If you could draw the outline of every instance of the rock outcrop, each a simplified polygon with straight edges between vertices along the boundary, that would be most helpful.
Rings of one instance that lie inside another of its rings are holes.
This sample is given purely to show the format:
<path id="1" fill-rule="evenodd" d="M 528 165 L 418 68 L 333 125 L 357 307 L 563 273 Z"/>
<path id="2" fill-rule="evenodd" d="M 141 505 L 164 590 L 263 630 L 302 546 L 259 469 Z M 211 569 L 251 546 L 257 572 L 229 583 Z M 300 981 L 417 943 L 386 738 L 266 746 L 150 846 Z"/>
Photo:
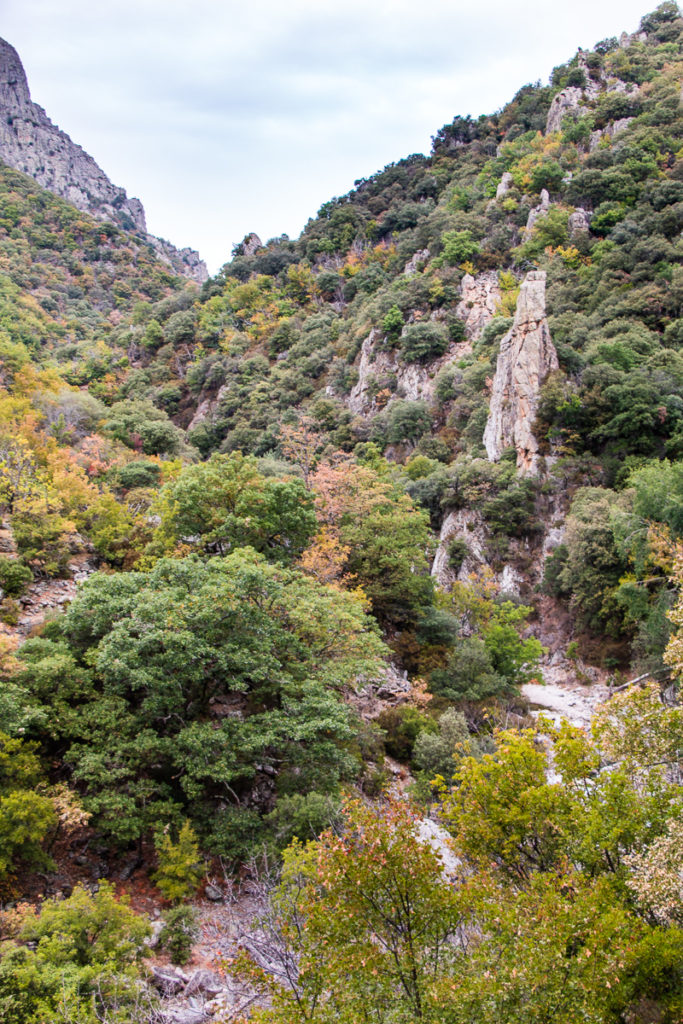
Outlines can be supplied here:
<path id="1" fill-rule="evenodd" d="M 510 171 L 504 172 L 496 190 L 496 200 L 503 198 L 510 190 L 513 184 L 513 177 Z"/>
<path id="2" fill-rule="evenodd" d="M 550 197 L 547 189 L 542 189 L 540 195 L 540 203 L 529 212 L 526 225 L 523 234 L 524 239 L 529 237 L 537 220 L 548 212 L 550 205 Z"/>
<path id="3" fill-rule="evenodd" d="M 587 211 L 583 207 L 578 207 L 569 215 L 568 222 L 568 226 L 570 237 L 574 237 L 590 230 L 590 217 Z"/>
<path id="4" fill-rule="evenodd" d="M 611 140 L 626 129 L 633 121 L 634 117 L 624 117 L 609 124 L 602 130 L 591 132 L 589 139 L 589 152 L 594 152 L 605 138 Z"/>
<path id="5" fill-rule="evenodd" d="M 254 232 L 249 232 L 244 238 L 233 250 L 233 256 L 253 257 L 259 249 L 263 248 L 263 244 L 259 236 Z"/>
<path id="6" fill-rule="evenodd" d="M 172 267 L 175 272 L 201 282 L 207 279 L 208 271 L 197 253 L 190 249 L 177 250 L 170 243 L 147 234 L 144 209 L 139 199 L 128 197 L 124 189 L 114 185 L 92 157 L 76 144 L 49 119 L 43 108 L 32 101 L 26 75 L 17 51 L 6 40 L 0 39 L 0 159 L 9 166 L 31 177 L 41 186 L 97 219 L 110 221 L 121 228 L 144 236 L 154 247 L 161 259 Z"/>
<path id="7" fill-rule="evenodd" d="M 514 447 L 517 452 L 517 468 L 525 475 L 537 474 L 539 466 L 538 443 L 533 431 L 539 400 L 540 388 L 549 373 L 559 368 L 557 354 L 551 339 L 545 313 L 545 294 L 546 274 L 542 270 L 528 273 L 522 285 L 512 328 L 502 339 L 492 390 L 489 415 L 484 434 L 484 442 L 489 460 L 497 461 L 505 450 Z"/>
<path id="8" fill-rule="evenodd" d="M 426 264 L 430 256 L 430 250 L 426 247 L 425 249 L 419 250 L 406 262 L 403 272 L 405 276 L 412 276 L 416 274 L 420 266 Z"/>
<path id="9" fill-rule="evenodd" d="M 456 362 L 471 351 L 472 343 L 477 340 L 483 328 L 495 315 L 501 296 L 496 272 L 487 272 L 476 277 L 466 274 L 461 281 L 461 300 L 454 310 L 465 326 L 465 340 L 451 343 L 445 355 L 427 364 L 403 363 L 396 349 L 381 349 L 382 333 L 377 327 L 372 329 L 362 345 L 358 370 L 358 381 L 351 391 L 348 401 L 349 408 L 356 415 L 365 415 L 377 412 L 381 407 L 375 399 L 375 388 L 385 378 L 395 379 L 395 391 L 397 396 L 411 401 L 424 400 L 428 402 L 433 399 L 438 371 L 448 363 Z M 432 319 L 438 319 L 438 312 Z"/>
<path id="10" fill-rule="evenodd" d="M 591 106 L 598 96 L 603 93 L 620 93 L 634 98 L 639 92 L 641 88 L 635 83 L 628 83 L 615 77 L 605 80 L 597 80 L 593 78 L 584 56 L 579 54 L 579 66 L 584 73 L 585 79 L 585 86 L 567 86 L 554 96 L 547 115 L 545 133 L 549 134 L 561 130 L 564 117 L 569 114 L 576 118 L 580 117 L 590 112 Z M 603 136 L 611 138 L 628 126 L 632 118 L 622 118 L 607 126 L 604 130 L 591 133 L 590 140 L 590 152 L 594 149 Z"/>
<path id="11" fill-rule="evenodd" d="M 583 96 L 583 89 L 576 86 L 568 86 L 554 96 L 547 116 L 545 133 L 549 134 L 561 130 L 563 117 L 570 113 L 579 116 L 587 112 L 587 108 L 582 104 Z"/>
<path id="12" fill-rule="evenodd" d="M 497 273 L 493 270 L 475 276 L 465 274 L 461 282 L 461 300 L 456 309 L 457 315 L 464 321 L 467 340 L 473 343 L 479 338 L 483 329 L 499 310 L 501 301 L 501 293 Z"/>

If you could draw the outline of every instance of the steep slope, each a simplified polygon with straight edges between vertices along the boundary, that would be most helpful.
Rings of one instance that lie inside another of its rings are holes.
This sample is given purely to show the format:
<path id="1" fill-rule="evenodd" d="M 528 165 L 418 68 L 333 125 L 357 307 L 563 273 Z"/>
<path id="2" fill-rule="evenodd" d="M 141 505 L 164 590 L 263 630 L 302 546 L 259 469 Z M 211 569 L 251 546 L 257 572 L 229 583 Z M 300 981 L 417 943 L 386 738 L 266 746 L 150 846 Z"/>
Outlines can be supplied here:
<path id="1" fill-rule="evenodd" d="M 633 669 L 661 679 L 673 605 L 679 626 L 683 532 L 683 116 L 683 18 L 666 2 L 632 36 L 605 40 L 554 70 L 549 86 L 525 86 L 503 110 L 477 120 L 458 118 L 435 134 L 431 155 L 401 159 L 323 206 L 297 241 L 247 236 L 217 277 L 201 286 L 172 276 L 147 235 L 86 214 L 18 170 L 0 166 L 0 891 L 42 906 L 37 917 L 20 904 L 1 916 L 0 1001 L 18 1021 L 72 1018 L 149 1020 L 158 1010 L 137 961 L 119 966 L 110 949 L 134 952 L 124 933 L 136 922 L 101 879 L 111 876 L 145 913 L 179 899 L 154 928 L 155 987 L 176 997 L 160 1011 L 163 1019 L 201 1021 L 211 1010 L 281 1024 L 340 1016 L 320 995 L 333 992 L 350 1020 L 377 1009 L 379 1019 L 549 1019 L 675 1024 L 681 1015 L 680 853 L 680 713 L 673 686 L 632 687 L 616 677 Z M 426 1011 L 411 1009 L 378 952 L 376 916 L 360 947 L 358 907 L 394 906 L 395 885 L 419 915 L 426 895 L 457 902 L 457 929 L 444 942 L 442 904 L 406 936 L 424 935 L 439 967 L 424 986 Z M 263 929 L 248 934 L 259 893 L 254 865 L 276 866 L 287 843 L 323 836 L 288 853 L 292 890 L 275 908 L 297 907 L 272 948 Z M 255 957 L 238 987 L 202 969 L 188 976 L 164 963 L 191 951 L 201 860 L 212 907 L 194 957 Z M 443 887 L 443 866 L 430 855 L 436 831 L 407 812 L 406 791 L 429 813 L 434 801 L 456 842 L 467 885 Z M 98 906 L 112 944 L 102 962 L 76 964 L 67 945 Z M 278 989 L 303 950 L 282 947 L 282 934 L 303 937 L 308 898 L 318 928 L 296 993 Z M 531 737 L 530 701 L 581 725 Z M 7 75 L 4 101 L 25 112 L 30 99 L 18 66 Z M 86 160 L 83 193 L 121 212 Z M 661 877 L 662 850 L 674 865 L 657 905 L 647 905 Z M 583 729 L 595 704 L 612 697 L 592 738 Z M 252 1007 L 257 979 L 268 981 L 268 1001 Z M 681 673 L 680 635 L 665 659 Z M 235 904 L 236 877 L 246 878 L 248 901 Z M 349 788 L 363 794 L 357 808 L 341 800 Z M 75 174 L 63 139 L 64 180 Z M 310 1014 L 300 995 L 312 978 Z M 127 981 L 113 993 L 111 971 Z"/>
<path id="2" fill-rule="evenodd" d="M 170 243 L 148 235 L 143 207 L 139 199 L 127 197 L 125 190 L 114 185 L 93 159 L 65 133 L 52 123 L 42 108 L 32 101 L 26 75 L 17 51 L 6 40 L 0 39 L 0 158 L 8 165 L 32 177 L 44 188 L 98 219 L 109 221 L 124 229 L 139 234 L 153 245 L 159 256 L 177 273 L 201 282 L 208 277 L 205 265 L 196 252 L 190 249 L 176 250 Z"/>

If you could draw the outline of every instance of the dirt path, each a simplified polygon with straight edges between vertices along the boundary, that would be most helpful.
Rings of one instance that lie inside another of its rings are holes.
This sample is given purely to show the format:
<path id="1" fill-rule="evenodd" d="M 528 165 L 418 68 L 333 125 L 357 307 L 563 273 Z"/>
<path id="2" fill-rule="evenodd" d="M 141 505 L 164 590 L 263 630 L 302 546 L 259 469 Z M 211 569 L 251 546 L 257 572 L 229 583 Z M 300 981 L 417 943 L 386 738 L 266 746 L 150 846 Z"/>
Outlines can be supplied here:
<path id="1" fill-rule="evenodd" d="M 556 722 L 563 719 L 583 728 L 588 727 L 597 706 L 608 698 L 608 688 L 601 683 L 586 687 L 579 686 L 575 687 L 565 686 L 550 683 L 546 685 L 528 683 L 521 687 L 522 694 L 533 706 L 533 714 L 545 713 Z"/>

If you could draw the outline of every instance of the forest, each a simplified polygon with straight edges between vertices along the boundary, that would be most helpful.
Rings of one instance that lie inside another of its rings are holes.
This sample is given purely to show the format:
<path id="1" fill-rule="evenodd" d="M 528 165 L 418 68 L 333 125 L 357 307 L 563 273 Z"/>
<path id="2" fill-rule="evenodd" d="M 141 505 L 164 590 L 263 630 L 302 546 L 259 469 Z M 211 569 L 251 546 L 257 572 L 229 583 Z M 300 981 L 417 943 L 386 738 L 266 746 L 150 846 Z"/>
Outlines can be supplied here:
<path id="1" fill-rule="evenodd" d="M 244 237 L 218 274 L 201 285 L 175 275 L 144 236 L 90 216 L 0 162 L 0 1016 L 6 1024 L 199 1024 L 205 1020 L 285 1024 L 679 1024 L 683 1017 L 683 423 L 683 16 L 669 0 L 642 18 L 637 33 L 598 41 L 487 117 L 458 117 L 435 132 L 430 153 L 400 159 L 321 206 L 297 239 Z M 521 365 L 534 386 L 510 405 Z"/>

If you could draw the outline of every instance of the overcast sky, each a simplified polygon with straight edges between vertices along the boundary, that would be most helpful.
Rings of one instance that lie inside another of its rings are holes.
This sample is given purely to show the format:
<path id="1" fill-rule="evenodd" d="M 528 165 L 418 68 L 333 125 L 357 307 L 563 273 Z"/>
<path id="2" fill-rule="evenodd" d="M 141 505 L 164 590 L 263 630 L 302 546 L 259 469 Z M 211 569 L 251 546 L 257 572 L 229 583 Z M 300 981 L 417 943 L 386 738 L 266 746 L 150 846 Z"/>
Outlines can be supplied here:
<path id="1" fill-rule="evenodd" d="M 642 15 L 656 6 L 656 0 L 570 0 L 566 2 L 491 0 L 291 0 L 55 0 L 0 0 L 0 35 L 17 48 L 26 69 L 33 98 L 55 122 L 98 161 L 110 178 L 144 203 L 150 232 L 199 250 L 213 272 L 229 257 L 232 246 L 253 229 L 264 240 L 285 233 L 295 238 L 324 201 L 352 189 L 354 180 L 412 153 L 429 151 L 431 136 L 457 114 L 474 116 L 499 109 L 525 82 L 546 81 L 553 67 L 606 36 L 635 30 Z"/>

